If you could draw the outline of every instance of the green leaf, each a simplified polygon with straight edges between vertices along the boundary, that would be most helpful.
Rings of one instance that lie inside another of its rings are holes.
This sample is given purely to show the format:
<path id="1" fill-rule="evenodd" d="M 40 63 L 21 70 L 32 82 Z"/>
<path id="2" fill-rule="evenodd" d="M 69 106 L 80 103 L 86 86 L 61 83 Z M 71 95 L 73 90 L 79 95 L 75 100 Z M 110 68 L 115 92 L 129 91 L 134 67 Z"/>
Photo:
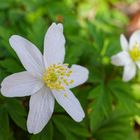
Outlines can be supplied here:
<path id="1" fill-rule="evenodd" d="M 118 109 L 112 112 L 109 117 L 103 120 L 100 127 L 93 133 L 94 138 L 100 140 L 112 140 L 113 137 L 113 140 L 121 140 L 128 139 L 133 140 L 133 138 L 137 140 L 136 136 L 131 134 L 133 133 L 133 127 L 130 123 L 130 119 L 131 115 L 124 111 L 120 108 L 121 109 Z"/>
<path id="2" fill-rule="evenodd" d="M 14 140 L 13 134 L 11 133 L 9 124 L 9 120 L 7 111 L 4 104 L 1 106 L 0 107 L 0 140 Z"/>
<path id="3" fill-rule="evenodd" d="M 89 92 L 88 99 L 94 99 L 99 95 L 96 93 L 100 93 L 102 88 L 102 85 L 99 85 L 97 86 Z"/>
<path id="4" fill-rule="evenodd" d="M 6 102 L 6 108 L 9 114 L 12 119 L 16 124 L 18 126 L 25 130 L 26 130 L 26 120 L 27 114 L 25 109 L 21 103 L 21 102 L 16 99 L 7 99 Z"/>
<path id="5" fill-rule="evenodd" d="M 74 140 L 76 139 L 76 135 L 78 136 L 85 137 L 89 137 L 90 135 L 90 134 L 85 125 L 78 123 L 75 122 L 69 118 L 65 116 L 55 116 L 53 119 L 54 122 L 58 130 L 64 135 L 65 135 L 66 139 L 69 140 L 70 140 L 70 138 Z"/>
<path id="6" fill-rule="evenodd" d="M 111 97 L 112 98 L 110 93 L 106 86 L 102 84 L 96 87 L 96 88 L 92 90 L 89 97 L 91 98 L 92 97 L 94 99 L 90 106 L 89 111 L 90 109 L 90 124 L 91 130 L 95 130 L 94 131 L 99 127 L 102 120 L 106 117 L 108 117 L 109 114 L 112 110 L 112 101 Z"/>
<path id="7" fill-rule="evenodd" d="M 139 109 L 137 108 L 136 101 L 131 94 L 130 91 L 132 91 L 131 86 L 128 84 L 121 81 L 110 81 L 109 86 L 110 89 L 116 100 L 113 102 L 115 102 L 121 106 L 122 106 L 123 109 L 130 113 L 134 115 L 135 114 L 139 114 Z"/>
<path id="8" fill-rule="evenodd" d="M 12 73 L 19 72 L 23 70 L 23 68 L 19 65 L 21 64 L 18 64 L 15 60 L 11 58 L 7 58 L 7 59 L 0 61 L 0 66 L 6 69 L 7 72 Z"/>

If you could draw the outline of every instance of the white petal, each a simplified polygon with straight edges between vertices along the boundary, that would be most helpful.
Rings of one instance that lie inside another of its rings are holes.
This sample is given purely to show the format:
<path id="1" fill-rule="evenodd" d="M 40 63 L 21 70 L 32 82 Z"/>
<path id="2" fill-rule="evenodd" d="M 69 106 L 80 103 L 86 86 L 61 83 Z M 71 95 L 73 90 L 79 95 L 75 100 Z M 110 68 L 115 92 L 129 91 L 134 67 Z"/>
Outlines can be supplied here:
<path id="1" fill-rule="evenodd" d="M 136 64 L 140 70 L 140 61 L 137 61 Z"/>
<path id="2" fill-rule="evenodd" d="M 65 44 L 65 39 L 63 33 L 63 25 L 61 24 L 57 24 L 53 23 L 49 28 L 47 32 L 46 33 L 44 41 L 44 59 L 46 67 L 51 64 L 63 63 L 65 54 L 65 50 L 64 46 Z"/>
<path id="3" fill-rule="evenodd" d="M 114 65 L 118 66 L 122 66 L 126 65 L 132 61 L 128 53 L 129 52 L 123 51 L 119 53 L 118 53 L 115 55 L 111 57 L 111 63 Z"/>
<path id="4" fill-rule="evenodd" d="M 128 51 L 128 42 L 124 35 L 122 34 L 121 33 L 120 40 L 121 46 L 123 51 Z"/>
<path id="5" fill-rule="evenodd" d="M 13 35 L 9 40 L 10 43 L 13 49 L 14 49 L 18 56 L 21 62 L 27 71 L 34 75 L 35 76 L 42 76 L 42 73 L 44 69 L 43 58 L 41 53 L 37 47 L 29 41 L 22 37 L 17 35 Z"/>
<path id="6" fill-rule="evenodd" d="M 65 90 L 58 91 L 54 90 L 52 91 L 54 96 L 57 101 L 66 111 L 74 120 L 78 122 L 82 121 L 85 116 L 85 114 L 81 106 L 79 101 L 77 99 L 69 89 L 65 89 Z"/>
<path id="7" fill-rule="evenodd" d="M 89 72 L 87 68 L 77 65 L 72 65 L 71 70 L 72 70 L 72 74 L 71 75 L 68 79 L 69 80 L 74 80 L 74 81 L 70 86 L 69 84 L 69 88 L 72 88 L 82 84 L 87 81 Z"/>
<path id="8" fill-rule="evenodd" d="M 29 109 L 29 113 L 27 121 L 27 126 L 29 133 L 37 134 L 38 133 L 43 129 L 50 119 L 52 115 L 54 108 L 54 97 L 50 94 L 52 94 L 50 90 L 44 87 L 45 88 L 43 88 L 35 94 L 31 96 Z"/>
<path id="9" fill-rule="evenodd" d="M 140 30 L 135 31 L 131 36 L 130 39 L 130 43 L 129 46 L 131 50 L 135 44 L 138 43 L 140 48 Z"/>
<path id="10" fill-rule="evenodd" d="M 131 63 L 127 65 L 124 67 L 123 77 L 123 81 L 129 81 L 130 80 L 135 76 L 136 72 L 136 67 L 135 63 Z"/>
<path id="11" fill-rule="evenodd" d="M 2 87 L 1 90 L 2 95 L 6 96 L 7 97 L 17 97 L 28 96 L 33 94 L 39 90 L 41 87 L 42 89 L 43 83 L 41 81 L 34 77 L 29 73 L 25 71 L 25 72 L 16 73 L 5 78 L 2 83 L 1 86 Z"/>

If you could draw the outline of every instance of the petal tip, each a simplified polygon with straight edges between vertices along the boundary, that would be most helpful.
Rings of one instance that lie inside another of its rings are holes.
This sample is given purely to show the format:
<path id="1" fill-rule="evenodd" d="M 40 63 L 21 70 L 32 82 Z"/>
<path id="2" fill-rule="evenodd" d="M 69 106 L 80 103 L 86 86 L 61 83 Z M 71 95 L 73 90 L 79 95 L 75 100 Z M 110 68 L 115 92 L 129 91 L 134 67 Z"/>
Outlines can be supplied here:
<path id="1" fill-rule="evenodd" d="M 87 81 L 89 77 L 89 71 L 86 67 L 85 69 L 85 73 L 87 76 L 87 77 L 85 81 Z"/>
<path id="2" fill-rule="evenodd" d="M 53 28 L 52 29 L 57 27 L 57 25 L 54 21 L 50 26 L 49 28 Z"/>
<path id="3" fill-rule="evenodd" d="M 50 27 L 56 29 L 54 30 L 58 30 L 62 32 L 63 32 L 63 24 L 59 23 L 57 25 L 54 21 Z"/>
<path id="4" fill-rule="evenodd" d="M 56 23 L 54 22 L 50 25 L 52 26 L 56 26 Z"/>
<path id="5" fill-rule="evenodd" d="M 27 121 L 27 129 L 30 134 L 39 134 L 37 133 L 41 132 L 41 130 L 39 131 L 38 129 L 38 131 L 34 128 L 36 127 L 31 126 L 30 122 L 29 121 L 28 119 Z"/>
<path id="6" fill-rule="evenodd" d="M 85 117 L 85 113 L 81 115 L 82 116 L 74 120 L 77 122 L 82 122 L 83 121 Z"/>
<path id="7" fill-rule="evenodd" d="M 140 29 L 136 30 L 135 30 L 133 34 L 134 34 L 137 33 L 135 34 L 140 33 Z"/>
<path id="8" fill-rule="evenodd" d="M 0 90 L 2 95 L 6 97 L 4 93 L 4 91 L 2 87 L 1 90 Z"/>
<path id="9" fill-rule="evenodd" d="M 113 56 L 112 55 L 110 63 L 113 65 L 118 66 L 122 66 L 120 64 L 120 60 L 117 55 L 117 54 Z"/>
<path id="10" fill-rule="evenodd" d="M 10 44 L 12 40 L 13 41 L 15 38 L 16 37 L 18 36 L 16 35 L 12 35 L 9 39 Z"/>
<path id="11" fill-rule="evenodd" d="M 134 78 L 132 77 L 128 77 L 130 76 L 123 75 L 122 81 L 123 79 L 124 82 L 128 82 Z"/>
<path id="12" fill-rule="evenodd" d="M 126 38 L 124 34 L 121 34 L 120 37 L 120 41 L 124 41 L 124 38 L 126 41 Z"/>
<path id="13" fill-rule="evenodd" d="M 20 37 L 19 35 L 14 35 L 10 36 L 9 40 L 10 40 Z"/>
<path id="14" fill-rule="evenodd" d="M 59 23 L 57 25 L 59 29 L 59 30 L 63 32 L 63 24 Z"/>
<path id="15" fill-rule="evenodd" d="M 13 35 L 9 38 L 9 42 L 12 47 L 16 45 L 13 44 L 17 44 L 15 43 L 22 39 L 22 37 L 18 35 Z"/>
<path id="16" fill-rule="evenodd" d="M 28 128 L 27 129 L 30 134 L 34 134 L 35 135 L 41 132 L 42 131 L 35 131 Z"/>
<path id="17" fill-rule="evenodd" d="M 129 77 L 129 79 L 125 77 L 124 77 L 121 79 L 125 82 L 127 82 L 131 80 L 133 78 L 130 79 Z"/>
<path id="18" fill-rule="evenodd" d="M 119 36 L 121 37 L 125 37 L 123 33 Z"/>
<path id="19" fill-rule="evenodd" d="M 116 58 L 113 56 L 111 56 L 110 61 L 111 64 L 115 65 L 114 59 Z"/>
<path id="20" fill-rule="evenodd" d="M 5 82 L 6 78 L 2 81 L 1 86 L 1 87 L 0 91 L 2 95 L 6 97 L 11 97 L 5 93 L 7 93 L 5 90 L 6 86 L 5 88 Z"/>

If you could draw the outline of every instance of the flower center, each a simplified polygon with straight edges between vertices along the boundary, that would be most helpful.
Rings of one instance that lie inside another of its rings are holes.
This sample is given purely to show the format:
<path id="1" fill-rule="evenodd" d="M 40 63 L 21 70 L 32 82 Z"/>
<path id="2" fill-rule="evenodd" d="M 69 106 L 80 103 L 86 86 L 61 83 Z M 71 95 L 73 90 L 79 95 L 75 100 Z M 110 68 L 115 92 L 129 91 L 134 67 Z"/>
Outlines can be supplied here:
<path id="1" fill-rule="evenodd" d="M 136 44 L 134 45 L 132 50 L 129 51 L 131 58 L 135 61 L 136 61 L 140 60 L 140 49 L 138 43 L 134 43 Z"/>
<path id="2" fill-rule="evenodd" d="M 53 64 L 49 66 L 45 71 L 43 75 L 43 81 L 45 82 L 46 86 L 47 86 L 51 89 L 62 90 L 64 90 L 64 87 L 65 85 L 68 86 L 74 82 L 75 81 L 69 78 L 70 77 L 72 73 L 72 69 L 71 71 L 70 68 L 69 69 L 67 64 Z"/>

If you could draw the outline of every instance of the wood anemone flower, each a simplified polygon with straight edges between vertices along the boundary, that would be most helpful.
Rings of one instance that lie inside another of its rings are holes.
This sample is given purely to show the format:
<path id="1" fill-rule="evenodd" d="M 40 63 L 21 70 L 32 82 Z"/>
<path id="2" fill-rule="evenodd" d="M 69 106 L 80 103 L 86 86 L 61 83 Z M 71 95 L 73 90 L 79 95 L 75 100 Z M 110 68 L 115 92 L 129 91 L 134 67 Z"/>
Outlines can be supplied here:
<path id="1" fill-rule="evenodd" d="M 29 132 L 35 134 L 39 133 L 43 129 L 50 119 L 54 110 L 54 100 L 56 100 L 66 111 L 74 120 L 78 122 L 82 121 L 85 116 L 85 114 L 79 102 L 70 89 L 79 85 L 85 82 L 88 78 L 88 73 L 89 73 L 87 69 L 81 66 L 77 65 L 73 65 L 69 69 L 68 64 L 63 64 L 64 60 L 65 52 L 65 39 L 63 33 L 63 24 L 57 24 L 53 23 L 49 28 L 45 36 L 44 43 L 44 54 L 42 55 L 38 48 L 33 44 L 29 41 L 20 36 L 16 35 L 11 36 L 9 40 L 12 47 L 18 56 L 26 71 L 22 72 L 16 73 L 4 79 L 1 85 L 1 92 L 3 96 L 10 97 L 18 97 L 27 96 L 31 95 L 29 107 L 29 112 L 27 122 L 27 128 Z"/>
<path id="2" fill-rule="evenodd" d="M 136 74 L 136 70 L 137 68 L 140 69 L 140 30 L 138 30 L 134 32 L 131 36 L 129 42 L 127 40 L 123 34 L 120 36 L 120 40 L 122 51 L 111 57 L 111 63 L 117 66 L 124 66 L 123 77 L 123 81 L 128 81 L 132 79 Z"/>

